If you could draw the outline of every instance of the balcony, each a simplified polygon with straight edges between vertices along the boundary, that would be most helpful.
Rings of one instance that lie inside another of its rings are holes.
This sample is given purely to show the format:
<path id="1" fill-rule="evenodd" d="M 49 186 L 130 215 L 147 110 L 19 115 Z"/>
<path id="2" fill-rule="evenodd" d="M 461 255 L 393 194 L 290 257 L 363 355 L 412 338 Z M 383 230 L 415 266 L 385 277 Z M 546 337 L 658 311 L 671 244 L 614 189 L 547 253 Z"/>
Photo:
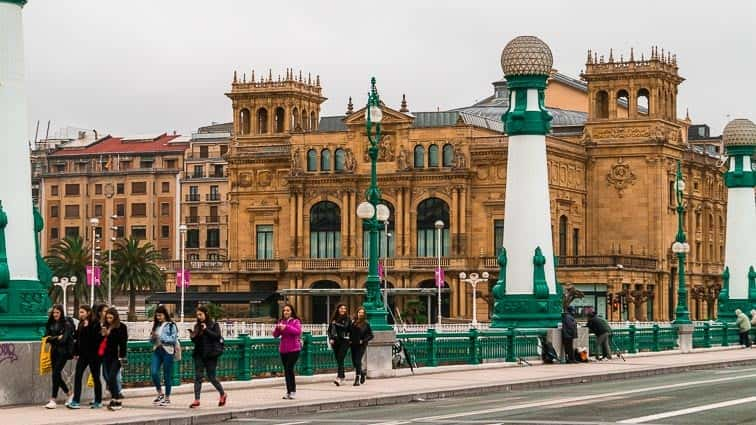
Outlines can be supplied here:
<path id="1" fill-rule="evenodd" d="M 277 259 L 248 259 L 244 260 L 241 260 L 239 266 L 240 271 L 249 272 L 260 272 L 277 273 L 281 271 L 281 260 Z"/>
<path id="2" fill-rule="evenodd" d="M 186 216 L 185 219 L 185 224 L 190 224 L 188 225 L 195 224 L 199 224 L 199 216 Z"/>
<path id="3" fill-rule="evenodd" d="M 616 267 L 621 266 L 624 268 L 631 268 L 653 270 L 657 269 L 657 259 L 652 257 L 633 256 L 625 255 L 607 255 L 603 256 L 569 256 L 559 257 L 558 264 L 558 268 L 585 268 Z"/>
<path id="4" fill-rule="evenodd" d="M 219 202 L 221 201 L 221 197 L 220 193 L 209 193 L 211 194 L 206 194 L 206 201 L 211 202 Z"/>
<path id="5" fill-rule="evenodd" d="M 409 259 L 409 265 L 410 269 L 435 269 L 439 263 L 439 259 L 435 257 L 415 257 Z M 441 257 L 440 262 L 442 268 L 448 268 L 450 265 L 450 257 Z"/>
<path id="6" fill-rule="evenodd" d="M 197 193 L 193 193 L 191 194 L 187 194 L 185 197 L 186 202 L 199 202 L 200 200 L 200 195 Z"/>
<path id="7" fill-rule="evenodd" d="M 225 224 L 227 221 L 227 216 L 219 216 L 215 215 L 217 216 L 205 216 L 205 223 L 208 224 Z"/>
<path id="8" fill-rule="evenodd" d="M 231 261 L 227 260 L 192 260 L 190 261 L 184 261 L 184 267 L 192 271 L 231 271 Z M 181 260 L 170 260 L 166 261 L 161 261 L 157 264 L 168 271 L 173 271 L 180 270 L 181 266 Z"/>

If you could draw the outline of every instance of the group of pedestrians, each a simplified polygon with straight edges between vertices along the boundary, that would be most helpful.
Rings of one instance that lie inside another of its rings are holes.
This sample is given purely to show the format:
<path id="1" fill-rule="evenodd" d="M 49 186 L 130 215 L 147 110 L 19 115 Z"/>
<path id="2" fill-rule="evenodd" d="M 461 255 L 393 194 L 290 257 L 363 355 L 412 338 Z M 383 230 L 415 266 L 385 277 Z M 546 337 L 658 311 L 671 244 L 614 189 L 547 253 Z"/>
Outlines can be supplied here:
<path id="1" fill-rule="evenodd" d="M 328 332 L 329 343 L 333 350 L 337 366 L 337 377 L 334 381 L 335 385 L 340 386 L 345 383 L 345 360 L 347 352 L 351 350 L 351 357 L 355 372 L 354 387 L 365 383 L 367 373 L 365 368 L 366 364 L 365 358 L 369 341 L 373 339 L 373 332 L 367 320 L 366 309 L 359 307 L 353 319 L 349 317 L 347 305 L 339 303 L 329 325 Z"/>
<path id="2" fill-rule="evenodd" d="M 596 353 L 596 360 L 612 359 L 612 353 L 610 345 L 611 327 L 606 320 L 591 310 L 587 315 L 588 319 L 586 325 L 590 333 L 596 334 L 596 343 L 602 353 Z M 562 341 L 566 356 L 566 363 L 577 363 L 576 352 L 574 345 L 574 341 L 578 336 L 578 324 L 574 316 L 575 312 L 575 308 L 570 305 L 562 315 Z"/>
<path id="3" fill-rule="evenodd" d="M 751 348 L 753 344 L 750 337 L 751 328 L 756 327 L 756 309 L 750 311 L 751 316 L 750 320 L 746 315 L 741 309 L 735 309 L 736 321 L 736 325 L 738 326 L 739 334 L 739 343 L 745 348 Z"/>

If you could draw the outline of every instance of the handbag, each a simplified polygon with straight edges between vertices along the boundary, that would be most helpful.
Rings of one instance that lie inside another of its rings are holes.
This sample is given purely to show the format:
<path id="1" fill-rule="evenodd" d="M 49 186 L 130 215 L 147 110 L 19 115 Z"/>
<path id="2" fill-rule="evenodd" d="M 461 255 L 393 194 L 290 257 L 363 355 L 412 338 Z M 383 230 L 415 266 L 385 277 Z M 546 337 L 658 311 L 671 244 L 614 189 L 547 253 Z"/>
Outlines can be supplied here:
<path id="1" fill-rule="evenodd" d="M 107 345 L 107 342 L 108 336 L 104 337 L 99 346 L 98 349 L 97 353 L 99 357 L 103 357 L 105 354 L 106 349 Z"/>
<path id="2" fill-rule="evenodd" d="M 39 359 L 39 374 L 44 375 L 51 372 L 52 370 L 51 349 L 47 342 L 48 337 L 43 337 L 41 343 Z"/>

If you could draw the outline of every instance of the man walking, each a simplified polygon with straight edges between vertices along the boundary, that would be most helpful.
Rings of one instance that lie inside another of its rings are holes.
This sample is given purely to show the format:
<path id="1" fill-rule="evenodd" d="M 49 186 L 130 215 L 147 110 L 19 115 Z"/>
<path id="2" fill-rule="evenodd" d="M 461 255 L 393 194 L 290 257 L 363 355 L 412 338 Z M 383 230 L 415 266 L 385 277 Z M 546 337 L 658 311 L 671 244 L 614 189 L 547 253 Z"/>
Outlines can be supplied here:
<path id="1" fill-rule="evenodd" d="M 567 359 L 567 363 L 576 363 L 574 344 L 574 339 L 578 337 L 577 323 L 574 317 L 575 311 L 574 307 L 568 306 L 567 311 L 562 314 L 562 342 Z"/>
<path id="2" fill-rule="evenodd" d="M 596 335 L 597 346 L 601 347 L 602 355 L 600 359 L 597 352 L 596 356 L 597 360 L 607 359 L 611 359 L 611 350 L 609 342 L 609 338 L 611 333 L 611 328 L 607 321 L 596 314 L 596 312 L 592 311 L 588 314 L 589 319 L 587 323 L 590 332 Z"/>

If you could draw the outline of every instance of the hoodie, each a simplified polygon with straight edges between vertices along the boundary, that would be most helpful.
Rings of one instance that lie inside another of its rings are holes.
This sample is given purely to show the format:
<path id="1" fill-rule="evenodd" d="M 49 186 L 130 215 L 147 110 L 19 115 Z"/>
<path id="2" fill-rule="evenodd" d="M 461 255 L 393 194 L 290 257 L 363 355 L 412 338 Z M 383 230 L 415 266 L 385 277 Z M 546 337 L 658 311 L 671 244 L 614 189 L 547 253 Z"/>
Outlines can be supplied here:
<path id="1" fill-rule="evenodd" d="M 749 332 L 751 329 L 751 322 L 748 318 L 740 309 L 736 309 L 735 312 L 737 318 L 736 320 L 736 324 L 738 327 L 740 333 Z"/>

